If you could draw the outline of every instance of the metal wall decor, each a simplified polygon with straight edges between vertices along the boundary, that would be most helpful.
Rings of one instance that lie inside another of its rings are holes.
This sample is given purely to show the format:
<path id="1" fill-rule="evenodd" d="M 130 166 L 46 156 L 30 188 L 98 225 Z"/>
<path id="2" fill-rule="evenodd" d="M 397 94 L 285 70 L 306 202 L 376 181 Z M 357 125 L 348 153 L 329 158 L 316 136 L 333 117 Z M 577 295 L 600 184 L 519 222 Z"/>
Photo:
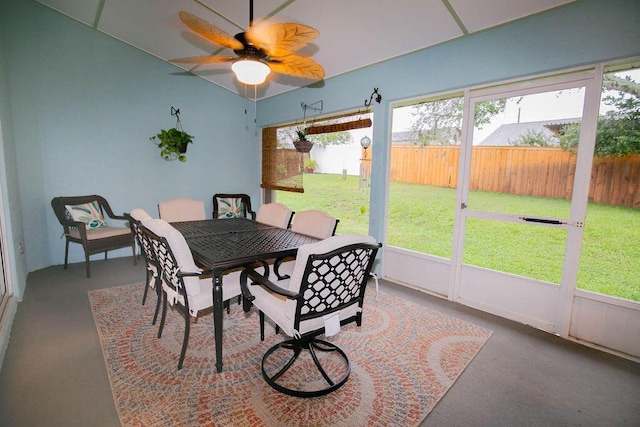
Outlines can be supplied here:
<path id="1" fill-rule="evenodd" d="M 378 88 L 374 88 L 373 92 L 370 97 L 371 98 L 367 101 L 365 98 L 364 104 L 366 108 L 370 107 L 373 101 L 375 100 L 378 104 L 381 102 L 382 98 L 381 94 L 378 93 Z"/>

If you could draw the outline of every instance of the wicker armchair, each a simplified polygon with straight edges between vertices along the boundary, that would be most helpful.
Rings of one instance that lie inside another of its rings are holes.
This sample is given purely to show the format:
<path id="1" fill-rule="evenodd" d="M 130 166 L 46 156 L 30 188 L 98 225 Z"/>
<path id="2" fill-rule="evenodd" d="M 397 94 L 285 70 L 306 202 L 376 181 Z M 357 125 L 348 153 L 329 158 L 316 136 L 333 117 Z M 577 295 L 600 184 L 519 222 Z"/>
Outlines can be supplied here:
<path id="1" fill-rule="evenodd" d="M 80 196 L 56 197 L 52 199 L 51 204 L 55 214 L 63 228 L 66 241 L 64 266 L 66 270 L 68 263 L 68 251 L 70 242 L 81 244 L 85 254 L 85 262 L 87 278 L 91 277 L 89 259 L 91 255 L 104 252 L 107 260 L 107 251 L 128 247 L 132 247 L 133 261 L 136 265 L 135 246 L 135 237 L 126 216 L 114 214 L 108 203 L 103 197 L 96 195 Z M 105 213 L 108 219 L 126 221 L 127 227 L 114 227 L 107 224 L 105 220 Z"/>

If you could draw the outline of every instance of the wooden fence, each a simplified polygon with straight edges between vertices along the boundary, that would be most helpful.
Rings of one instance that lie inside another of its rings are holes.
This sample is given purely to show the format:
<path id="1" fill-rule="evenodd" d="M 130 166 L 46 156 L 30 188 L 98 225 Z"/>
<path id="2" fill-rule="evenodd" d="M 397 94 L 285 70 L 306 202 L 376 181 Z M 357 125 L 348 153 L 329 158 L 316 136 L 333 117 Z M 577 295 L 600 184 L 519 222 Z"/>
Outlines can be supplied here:
<path id="1" fill-rule="evenodd" d="M 470 188 L 476 190 L 534 196 L 570 199 L 572 193 L 575 170 L 576 154 L 557 148 L 523 147 L 473 147 Z M 392 146 L 390 179 L 394 181 L 455 188 L 457 184 L 459 159 L 459 146 Z M 589 193 L 589 201 L 599 203 L 640 208 L 640 154 L 615 158 L 594 158 Z"/>

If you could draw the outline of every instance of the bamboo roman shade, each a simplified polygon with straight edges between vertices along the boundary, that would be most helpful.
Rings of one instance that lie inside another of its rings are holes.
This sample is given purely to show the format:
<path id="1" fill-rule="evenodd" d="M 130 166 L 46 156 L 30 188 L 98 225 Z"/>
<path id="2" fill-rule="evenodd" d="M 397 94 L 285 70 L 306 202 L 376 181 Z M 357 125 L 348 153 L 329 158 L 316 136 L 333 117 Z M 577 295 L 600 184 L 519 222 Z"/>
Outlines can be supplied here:
<path id="1" fill-rule="evenodd" d="M 298 192 L 304 192 L 303 185 L 303 179 L 304 161 L 309 158 L 309 154 L 296 151 L 292 141 L 296 136 L 296 130 L 305 130 L 308 135 L 338 132 L 370 127 L 372 123 L 370 112 L 359 113 L 352 112 L 319 119 L 315 119 L 310 123 L 301 122 L 281 126 L 267 127 L 262 129 L 262 182 L 261 187 L 265 189 Z"/>
<path id="2" fill-rule="evenodd" d="M 262 130 L 262 182 L 261 187 L 266 189 L 296 192 L 303 192 L 302 174 L 303 172 L 303 153 L 297 152 L 293 146 L 287 148 L 278 142 L 277 131 L 278 127 L 269 127 Z"/>

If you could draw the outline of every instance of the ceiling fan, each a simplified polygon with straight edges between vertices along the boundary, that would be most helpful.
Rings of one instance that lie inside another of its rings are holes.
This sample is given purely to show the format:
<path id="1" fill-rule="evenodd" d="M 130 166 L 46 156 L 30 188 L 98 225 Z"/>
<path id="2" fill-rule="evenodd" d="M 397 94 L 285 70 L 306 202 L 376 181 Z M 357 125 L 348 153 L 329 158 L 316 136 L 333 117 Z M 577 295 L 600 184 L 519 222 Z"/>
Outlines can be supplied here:
<path id="1" fill-rule="evenodd" d="M 319 33 L 316 29 L 297 23 L 270 23 L 265 20 L 253 21 L 253 0 L 250 0 L 250 27 L 245 31 L 232 36 L 206 21 L 186 11 L 179 12 L 179 17 L 182 22 L 193 31 L 214 44 L 233 50 L 237 56 L 200 56 L 171 59 L 170 62 L 202 65 L 232 62 L 232 69 L 240 82 L 249 85 L 257 85 L 263 83 L 271 71 L 282 74 L 298 77 L 319 80 L 324 79 L 324 70 L 318 63 L 307 57 L 292 53 L 306 46 L 318 37 Z"/>

